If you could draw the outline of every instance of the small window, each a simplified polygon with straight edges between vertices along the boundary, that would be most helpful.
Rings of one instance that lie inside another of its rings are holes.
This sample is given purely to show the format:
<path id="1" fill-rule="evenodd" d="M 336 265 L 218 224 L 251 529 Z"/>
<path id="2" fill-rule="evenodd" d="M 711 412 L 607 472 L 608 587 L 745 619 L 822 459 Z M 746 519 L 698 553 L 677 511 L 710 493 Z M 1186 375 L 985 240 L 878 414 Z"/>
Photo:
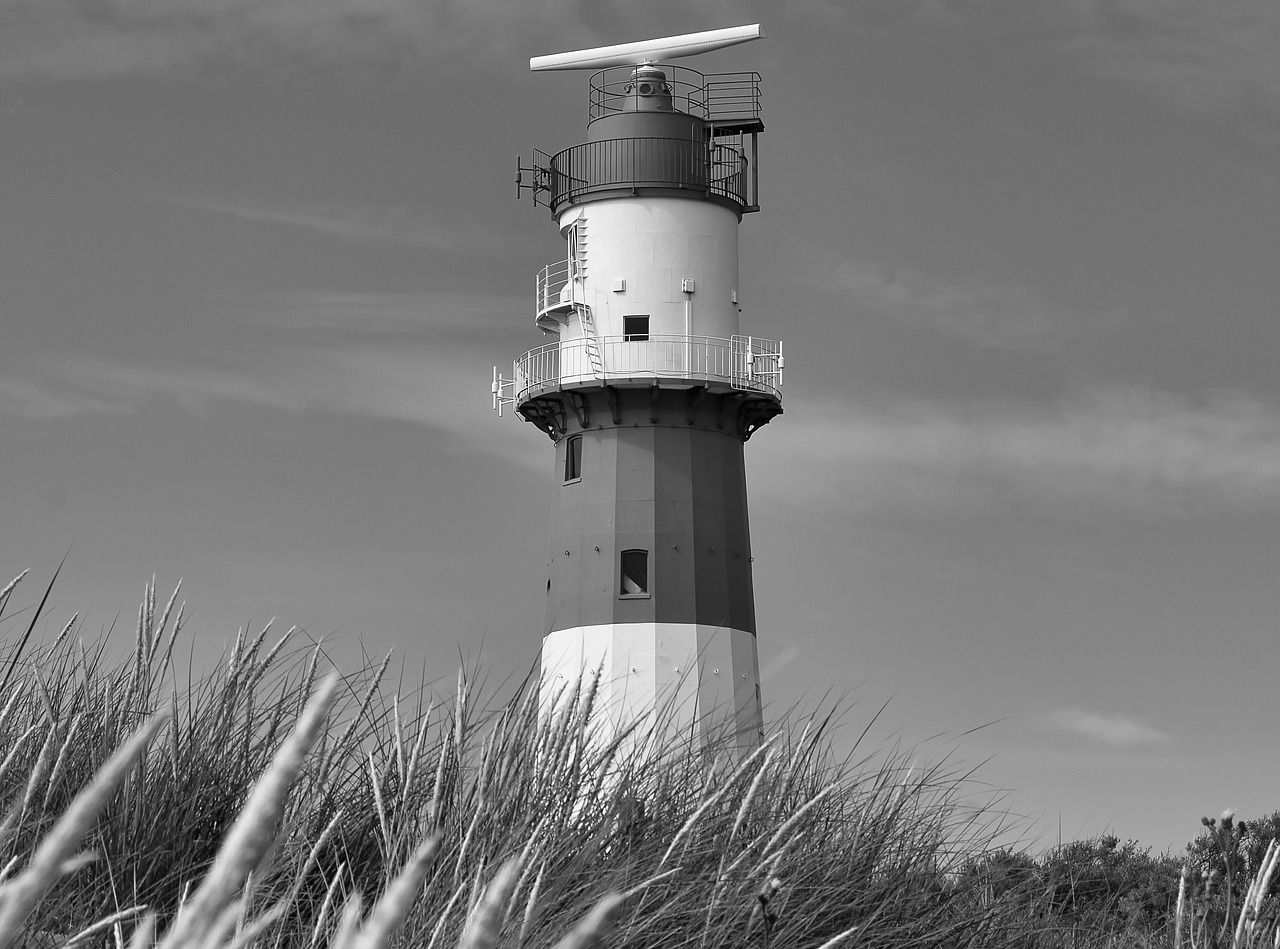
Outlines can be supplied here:
<path id="1" fill-rule="evenodd" d="M 564 473 L 564 483 L 581 479 L 582 435 L 573 435 L 568 438 L 566 445 Z"/>
<path id="2" fill-rule="evenodd" d="M 585 276 L 584 233 L 583 221 L 579 219 L 570 226 L 567 233 L 568 251 L 567 269 L 569 279 L 579 279 Z"/>
<path id="3" fill-rule="evenodd" d="M 624 341 L 648 341 L 650 337 L 649 332 L 649 315 L 629 315 L 624 317 Z"/>
<path id="4" fill-rule="evenodd" d="M 621 560 L 621 577 L 620 596 L 648 596 L 648 550 L 631 549 L 622 551 Z"/>

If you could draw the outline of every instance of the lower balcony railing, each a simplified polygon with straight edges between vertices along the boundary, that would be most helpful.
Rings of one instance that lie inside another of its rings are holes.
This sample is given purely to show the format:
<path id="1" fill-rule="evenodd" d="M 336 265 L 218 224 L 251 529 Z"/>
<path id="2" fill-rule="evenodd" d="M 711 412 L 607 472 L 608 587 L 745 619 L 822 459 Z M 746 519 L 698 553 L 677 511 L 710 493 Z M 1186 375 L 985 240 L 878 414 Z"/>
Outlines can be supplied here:
<path id="1" fill-rule="evenodd" d="M 665 380 L 703 382 L 728 388 L 766 393 L 781 399 L 783 360 L 780 342 L 747 335 L 725 338 L 674 335 L 652 335 L 644 338 L 624 336 L 567 338 L 526 353 L 515 361 L 513 393 L 517 404 L 549 390 L 605 384 Z"/>

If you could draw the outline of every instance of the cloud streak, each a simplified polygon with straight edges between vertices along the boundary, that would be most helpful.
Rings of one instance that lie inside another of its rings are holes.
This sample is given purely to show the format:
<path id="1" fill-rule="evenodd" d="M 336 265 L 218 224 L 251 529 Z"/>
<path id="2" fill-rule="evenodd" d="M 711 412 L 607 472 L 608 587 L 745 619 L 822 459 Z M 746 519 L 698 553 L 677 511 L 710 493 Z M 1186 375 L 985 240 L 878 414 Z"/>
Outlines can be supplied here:
<path id="1" fill-rule="evenodd" d="M 1084 389 L 1055 402 L 955 401 L 903 398 L 876 401 L 787 399 L 787 414 L 753 441 L 748 452 L 753 499 L 772 505 L 804 510 L 862 512 L 887 506 L 937 514 L 1016 502 L 1052 509 L 1064 505 L 1182 514 L 1228 505 L 1241 509 L 1271 509 L 1280 499 L 1280 404 L 1243 393 L 1226 391 L 1194 399 L 1140 386 Z M 199 413 L 224 404 L 251 404 L 287 412 L 318 411 L 405 421 L 450 434 L 457 445 L 525 463 L 530 454 L 515 447 L 522 437 L 531 450 L 543 437 L 530 426 L 498 423 L 489 410 L 489 366 L 507 361 L 506 347 L 495 348 L 491 333 L 524 305 L 501 295 L 405 294 L 312 291 L 272 294 L 246 300 L 238 309 L 234 348 L 191 346 L 187 360 L 160 368 L 102 354 L 27 354 L 0 373 L 0 412 L 33 420 L 132 411 L 162 400 Z"/>
<path id="2" fill-rule="evenodd" d="M 378 209 L 309 204 L 295 205 L 271 204 L 242 198 L 232 199 L 203 198 L 190 196 L 165 196 L 162 200 L 185 208 L 231 216 L 242 220 L 304 229 L 350 243 L 366 245 L 389 245 L 452 251 L 493 250 L 498 246 L 495 231 L 483 228 L 473 220 L 465 222 L 447 222 L 415 216 L 401 209 Z"/>
<path id="3" fill-rule="evenodd" d="M 912 399 L 878 407 L 860 403 L 789 403 L 787 416 L 760 435 L 760 447 L 751 449 L 752 495 L 795 506 L 862 511 L 885 504 L 905 504 L 930 511 L 1007 502 L 1014 496 L 1040 504 L 1083 503 L 1145 510 L 1186 512 L 1221 503 L 1250 508 L 1271 505 L 1280 499 L 1280 407 L 1239 393 L 1220 394 L 1199 402 L 1150 389 L 1132 387 L 1089 390 L 1050 406 L 997 403 L 954 404 Z"/>
<path id="4" fill-rule="evenodd" d="M 1240 0 L 1227 4 L 1200 3 L 1193 0 L 1132 0 L 1111 6 L 1094 0 L 1072 4 L 1079 12 L 1080 22 L 1087 26 L 1063 45 L 1090 70 L 1146 85 L 1182 105 L 1199 109 L 1213 109 L 1241 103 L 1266 102 L 1272 110 L 1280 105 L 1280 15 L 1280 6 L 1268 0 Z"/>
<path id="5" fill-rule="evenodd" d="M 1274 111 L 1280 104 L 1280 8 L 1273 0 L 1234 0 L 1230 3 L 1205 3 L 1198 0 L 929 0 L 917 0 L 912 9 L 920 21 L 951 30 L 960 24 L 977 24 L 1023 42 L 1034 34 L 1062 50 L 1083 71 L 1146 86 L 1180 107 L 1208 110 L 1259 102 Z"/>
<path id="6" fill-rule="evenodd" d="M 1148 388 L 1091 389 L 1054 404 L 904 400 L 883 404 L 788 401 L 788 413 L 753 441 L 747 455 L 753 500 L 791 509 L 854 513 L 890 508 L 944 514 L 1018 502 L 1053 510 L 1066 505 L 1183 515 L 1226 505 L 1242 509 L 1271 509 L 1280 499 L 1280 406 L 1239 393 L 1222 393 L 1197 402 Z M 137 411 L 158 400 L 197 414 L 225 404 L 249 404 L 286 412 L 316 411 L 398 420 L 448 433 L 461 448 L 541 467 L 540 434 L 526 425 L 497 421 L 489 406 L 487 367 L 494 361 L 483 340 L 453 340 L 445 347 L 414 333 L 274 336 L 237 355 L 225 354 L 217 366 L 146 367 L 94 356 L 29 359 L 0 384 L 0 411 L 37 421 L 91 413 Z"/>
<path id="7" fill-rule="evenodd" d="M 190 74 L 208 62 L 271 64 L 283 53 L 319 64 L 361 62 L 401 66 L 467 56 L 473 60 L 520 61 L 515 48 L 547 23 L 575 22 L 573 0 L 432 0 L 341 0 L 319 3 L 302 0 L 98 0 L 88 5 L 66 0 L 6 0 L 0 15 L 0 75 L 25 78 L 73 80 L 138 75 L 166 76 Z"/>
<path id="8" fill-rule="evenodd" d="M 191 74 L 208 63 L 273 64 L 300 59 L 316 64 L 363 63 L 397 67 L 460 61 L 520 63 L 531 36 L 565 49 L 609 41 L 584 21 L 610 18 L 605 12 L 586 19 L 574 0 L 345 0 L 317 3 L 300 0 L 96 0 L 90 5 L 67 0 L 7 0 L 0 8 L 0 76 L 34 79 L 94 79 L 134 75 L 169 76 Z M 1254 100 L 1280 106 L 1280 6 L 1272 0 L 1233 0 L 1229 3 L 1207 3 L 1202 0 L 916 0 L 912 5 L 895 1 L 881 6 L 939 29 L 968 23 L 1005 34 L 1020 47 L 1037 38 L 1062 50 L 1085 71 L 1147 86 L 1178 104 L 1194 108 L 1217 108 Z M 831 3 L 817 3 L 795 12 L 796 29 L 820 30 L 834 36 L 859 30 L 866 12 Z M 732 15 L 726 4 L 715 4 L 721 18 Z M 565 25 L 555 33 L 546 24 Z"/>
<path id="9" fill-rule="evenodd" d="M 426 331 L 446 332 L 456 336 L 510 327 L 513 315 L 526 313 L 530 305 L 527 299 L 467 290 L 412 293 L 318 291 L 291 291 L 256 297 L 246 302 L 239 315 L 251 325 L 290 331 L 332 331 L 348 334 L 422 333 Z"/>
<path id="10" fill-rule="evenodd" d="M 69 418 L 85 414 L 122 411 L 120 406 L 95 394 L 61 384 L 51 384 L 43 379 L 19 378 L 13 374 L 8 374 L 6 378 L 0 378 L 0 413 L 31 420 L 40 421 Z"/>
<path id="11" fill-rule="evenodd" d="M 1056 710 L 1047 715 L 1047 723 L 1054 729 L 1095 742 L 1102 743 L 1114 748 L 1125 748 L 1146 745 L 1167 743 L 1172 740 L 1170 736 L 1158 730 L 1142 724 L 1127 716 L 1120 714 L 1106 715 L 1077 708 Z"/>
<path id="12" fill-rule="evenodd" d="M 1032 350 L 1051 351 L 1059 348 L 1063 324 L 1047 301 L 1028 288 L 965 282 L 948 282 L 911 268 L 892 268 L 865 261 L 837 259 L 815 248 L 801 256 L 802 262 L 825 257 L 825 266 L 809 272 L 808 281 L 839 294 L 855 312 L 876 312 L 904 324 L 967 340 L 980 346 L 1008 350 Z"/>
<path id="13" fill-rule="evenodd" d="M 546 452 L 536 450 L 547 437 L 525 423 L 498 417 L 492 412 L 485 350 L 457 343 L 444 347 L 401 339 L 384 343 L 370 341 L 333 346 L 297 344 L 258 347 L 252 357 L 219 367 L 176 366 L 160 369 L 90 356 L 64 356 L 55 360 L 28 360 L 25 378 L 0 386 L 0 411 L 37 421 L 105 412 L 124 413 L 143 411 L 149 404 L 171 404 L 195 415 L 227 405 L 250 405 L 283 412 L 328 412 L 353 417 L 388 419 L 418 425 L 446 435 L 454 450 L 481 452 L 543 472 Z"/>

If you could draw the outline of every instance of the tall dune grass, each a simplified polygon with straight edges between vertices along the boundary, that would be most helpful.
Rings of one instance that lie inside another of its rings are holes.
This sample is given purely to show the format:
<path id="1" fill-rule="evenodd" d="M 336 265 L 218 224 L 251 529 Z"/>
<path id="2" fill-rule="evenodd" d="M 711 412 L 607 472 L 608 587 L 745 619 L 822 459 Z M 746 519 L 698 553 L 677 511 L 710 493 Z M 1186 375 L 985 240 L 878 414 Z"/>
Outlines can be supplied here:
<path id="1" fill-rule="evenodd" d="M 217 668 L 181 686 L 174 664 L 183 616 L 176 594 L 160 607 L 152 584 L 138 613 L 131 657 L 113 662 L 103 643 L 82 644 L 76 620 L 42 643 L 6 613 L 13 587 L 0 592 L 0 655 L 9 683 L 0 701 L 0 949 L 8 946 L 225 947 L 588 947 L 994 947 L 1063 945 L 1060 930 L 1016 900 L 994 899 L 965 871 L 1007 831 L 1005 815 L 974 794 L 969 774 L 946 763 L 923 765 L 891 749 L 837 759 L 829 744 L 833 718 L 813 716 L 782 723 L 750 757 L 688 744 L 598 739 L 590 687 L 568 696 L 554 716 L 541 715 L 528 682 L 503 701 L 486 704 L 465 673 L 447 695 L 399 694 L 385 684 L 388 661 L 341 677 L 329 669 L 319 648 L 296 645 L 294 633 L 240 635 Z"/>

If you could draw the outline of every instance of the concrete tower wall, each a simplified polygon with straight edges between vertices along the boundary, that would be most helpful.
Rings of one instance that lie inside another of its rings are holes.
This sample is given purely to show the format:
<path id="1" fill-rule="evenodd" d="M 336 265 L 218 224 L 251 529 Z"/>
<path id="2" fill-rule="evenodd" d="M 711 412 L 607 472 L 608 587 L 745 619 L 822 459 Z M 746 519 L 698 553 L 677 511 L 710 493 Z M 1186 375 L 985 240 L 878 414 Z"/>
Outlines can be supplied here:
<path id="1" fill-rule="evenodd" d="M 755 637 L 739 630 L 690 624 L 634 623 L 581 627 L 551 632 L 544 638 L 542 652 L 541 703 L 550 712 L 592 677 L 596 681 L 597 708 L 608 717 L 614 729 L 634 725 L 640 734 L 657 725 L 659 739 L 674 736 L 746 751 L 756 748 L 764 736 Z"/>
<path id="2" fill-rule="evenodd" d="M 578 390 L 575 408 L 557 439 L 541 678 L 548 693 L 575 686 L 581 673 L 598 674 L 601 706 L 618 723 L 632 721 L 642 714 L 666 710 L 668 727 L 689 728 L 703 741 L 728 730 L 736 747 L 755 747 L 762 727 L 744 458 L 743 423 L 737 395 L 679 388 L 631 388 Z M 644 591 L 634 593 L 626 587 L 624 557 L 627 550 L 644 558 Z"/>
<path id="3" fill-rule="evenodd" d="M 576 417 L 556 444 L 555 487 L 548 566 L 546 631 L 619 622 L 678 622 L 730 627 L 754 634 L 755 624 L 743 441 L 731 428 L 716 428 L 716 397 L 690 414 L 687 390 L 631 389 L 613 394 L 621 403 L 621 422 L 615 425 L 603 392 L 587 398 L 588 422 L 584 427 Z M 620 588 L 623 550 L 647 550 L 649 587 L 644 596 L 629 596 Z M 580 478 L 564 482 L 567 452 L 581 450 Z M 571 448 L 574 438 L 581 438 L 580 450 Z"/>
<path id="4" fill-rule="evenodd" d="M 572 207 L 560 216 L 560 229 L 567 239 L 571 225 L 577 224 L 582 273 L 574 299 L 591 307 L 597 334 L 604 337 L 622 336 L 625 315 L 649 315 L 651 335 L 679 335 L 727 338 L 738 333 L 738 216 L 729 208 L 708 201 L 652 197 L 643 199 L 598 201 Z M 581 336 L 581 324 L 571 320 L 562 333 L 569 338 Z"/>

